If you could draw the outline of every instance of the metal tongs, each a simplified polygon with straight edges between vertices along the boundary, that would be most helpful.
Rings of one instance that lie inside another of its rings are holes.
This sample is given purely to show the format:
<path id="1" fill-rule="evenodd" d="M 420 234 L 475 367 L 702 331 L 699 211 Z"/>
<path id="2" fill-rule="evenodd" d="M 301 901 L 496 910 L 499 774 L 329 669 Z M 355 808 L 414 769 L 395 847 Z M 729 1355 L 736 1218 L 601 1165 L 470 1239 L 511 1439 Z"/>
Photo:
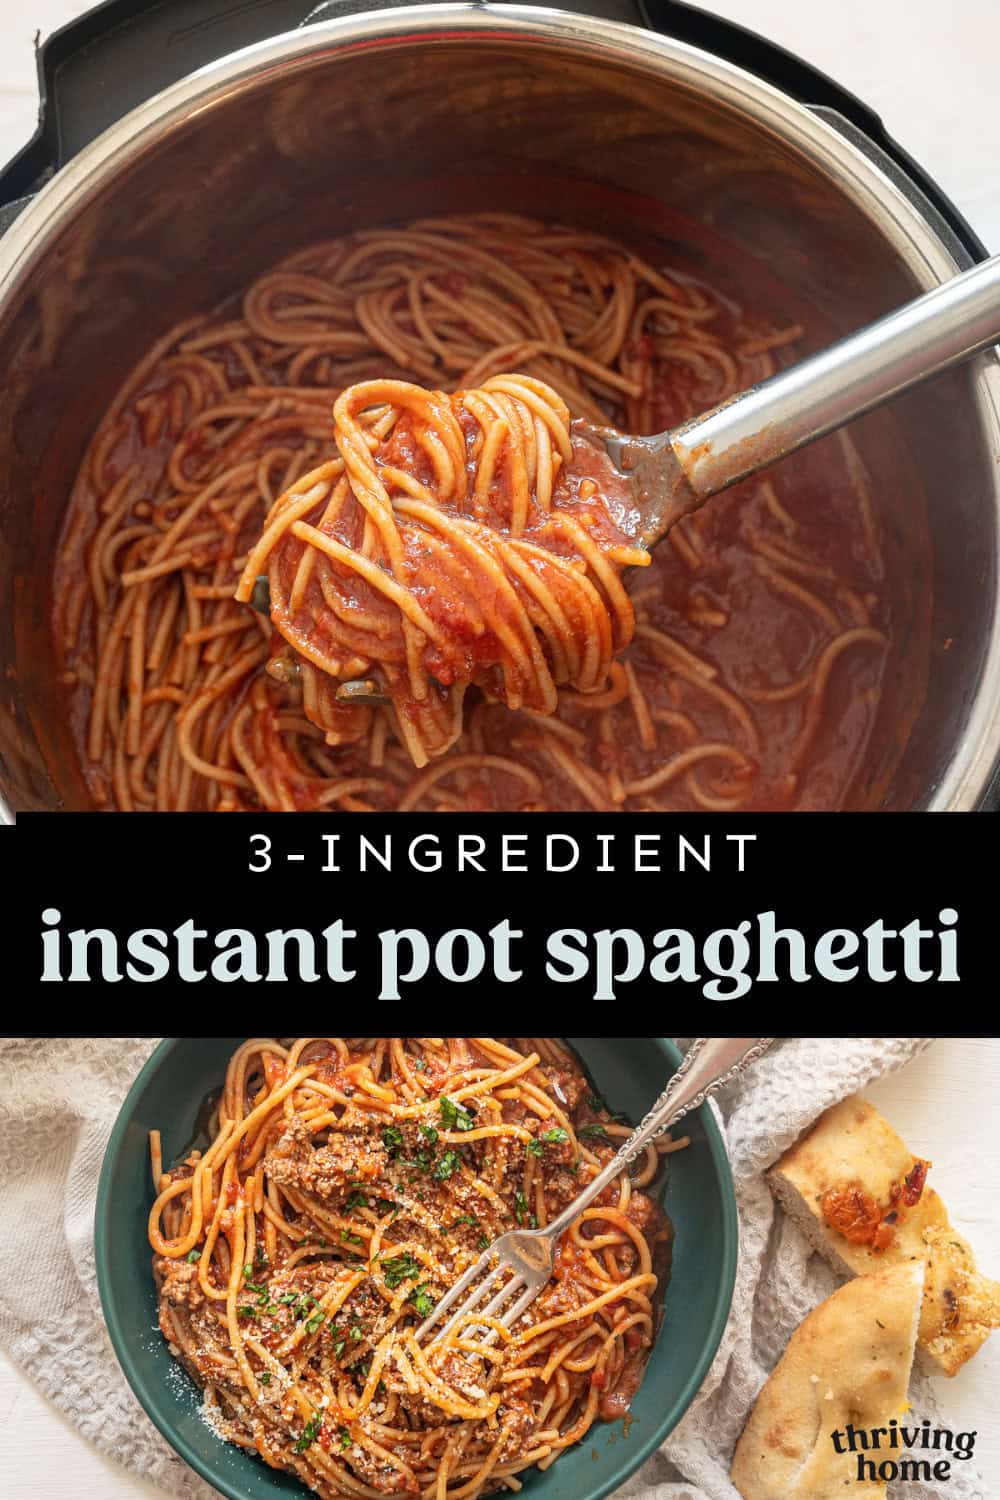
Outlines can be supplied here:
<path id="1" fill-rule="evenodd" d="M 1000 256 L 994 256 L 863 329 L 672 430 L 648 437 L 634 437 L 578 420 L 572 429 L 605 451 L 622 476 L 630 480 L 637 516 L 628 529 L 641 544 L 652 548 L 684 516 L 699 508 L 707 499 L 941 371 L 971 357 L 1000 339 Z"/>

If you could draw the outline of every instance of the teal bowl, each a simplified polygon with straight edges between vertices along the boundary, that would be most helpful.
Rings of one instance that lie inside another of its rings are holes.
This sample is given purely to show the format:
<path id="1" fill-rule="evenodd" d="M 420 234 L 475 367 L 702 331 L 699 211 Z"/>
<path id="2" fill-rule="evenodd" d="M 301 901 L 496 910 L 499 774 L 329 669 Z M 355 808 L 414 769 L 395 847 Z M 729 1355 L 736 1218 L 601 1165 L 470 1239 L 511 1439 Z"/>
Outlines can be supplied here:
<path id="1" fill-rule="evenodd" d="M 206 1480 L 230 1500 L 301 1500 L 309 1492 L 292 1476 L 279 1473 L 215 1436 L 200 1418 L 200 1391 L 172 1358 L 159 1332 L 146 1225 L 153 1194 L 149 1167 L 148 1131 L 161 1130 L 164 1161 L 172 1164 L 202 1139 L 205 1100 L 220 1087 L 229 1057 L 243 1038 L 166 1039 L 152 1054 L 124 1101 L 109 1141 L 98 1187 L 95 1224 L 96 1267 L 103 1310 L 118 1360 L 141 1405 L 172 1447 Z M 684 1125 L 692 1146 L 670 1158 L 665 1204 L 676 1230 L 672 1275 L 665 1296 L 663 1323 L 628 1423 L 595 1424 L 580 1444 L 566 1452 L 545 1472 L 525 1475 L 524 1500 L 601 1500 L 621 1485 L 670 1433 L 688 1408 L 710 1367 L 728 1317 L 736 1271 L 738 1233 L 734 1190 L 723 1141 L 712 1114 L 703 1106 Z M 609 1105 L 637 1122 L 652 1104 L 681 1058 L 668 1039 L 588 1039 L 569 1039 Z"/>

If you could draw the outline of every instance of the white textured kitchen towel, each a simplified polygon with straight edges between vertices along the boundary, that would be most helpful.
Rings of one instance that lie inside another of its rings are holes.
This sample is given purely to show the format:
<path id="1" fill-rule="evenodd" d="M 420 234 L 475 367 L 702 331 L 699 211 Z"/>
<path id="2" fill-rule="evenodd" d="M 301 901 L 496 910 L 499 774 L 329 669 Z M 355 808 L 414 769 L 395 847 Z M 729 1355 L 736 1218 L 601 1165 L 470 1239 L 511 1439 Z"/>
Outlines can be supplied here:
<path id="1" fill-rule="evenodd" d="M 93 1210 L 102 1155 L 115 1115 L 132 1080 L 154 1045 L 149 1040 L 0 1040 L 0 1343 L 87 1437 L 125 1466 L 185 1500 L 208 1500 L 214 1493 L 167 1447 L 132 1396 L 118 1367 L 101 1319 L 92 1240 Z M 924 1039 L 790 1039 L 779 1044 L 720 1098 L 738 1199 L 741 1238 L 739 1268 L 731 1316 L 718 1356 L 698 1397 L 669 1440 L 618 1493 L 626 1500 L 739 1500 L 727 1474 L 734 1446 L 759 1388 L 805 1313 L 833 1290 L 837 1279 L 775 1207 L 763 1171 L 827 1106 L 905 1064 L 929 1043 Z M 953 1468 L 948 1500 L 989 1500 L 981 1483 L 966 1462 Z M 926 1381 L 914 1376 L 916 1414 L 939 1422 Z M 907 1483 L 908 1500 L 937 1500 L 923 1485 Z"/>

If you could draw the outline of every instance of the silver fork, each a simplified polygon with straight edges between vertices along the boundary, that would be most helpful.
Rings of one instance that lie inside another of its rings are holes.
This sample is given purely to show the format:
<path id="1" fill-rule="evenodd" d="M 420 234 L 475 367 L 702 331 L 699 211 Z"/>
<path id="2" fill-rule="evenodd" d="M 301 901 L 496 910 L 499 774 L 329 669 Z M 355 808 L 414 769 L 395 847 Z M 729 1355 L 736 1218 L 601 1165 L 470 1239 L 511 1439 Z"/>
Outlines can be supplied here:
<path id="1" fill-rule="evenodd" d="M 540 1229 L 509 1231 L 497 1238 L 444 1296 L 420 1326 L 416 1336 L 419 1342 L 437 1328 L 431 1343 L 442 1339 L 462 1317 L 473 1312 L 511 1328 L 552 1276 L 555 1243 L 572 1222 L 651 1143 L 690 1110 L 698 1107 L 712 1094 L 738 1076 L 767 1050 L 773 1039 L 739 1038 L 696 1039 L 654 1106 L 606 1166 L 551 1223 Z M 480 1305 L 507 1272 L 510 1276 L 484 1305 Z M 454 1307 L 454 1311 L 441 1328 L 436 1327 Z M 516 1301 L 501 1314 L 500 1310 L 516 1295 Z M 469 1294 L 458 1308 L 454 1306 L 464 1293 Z"/>

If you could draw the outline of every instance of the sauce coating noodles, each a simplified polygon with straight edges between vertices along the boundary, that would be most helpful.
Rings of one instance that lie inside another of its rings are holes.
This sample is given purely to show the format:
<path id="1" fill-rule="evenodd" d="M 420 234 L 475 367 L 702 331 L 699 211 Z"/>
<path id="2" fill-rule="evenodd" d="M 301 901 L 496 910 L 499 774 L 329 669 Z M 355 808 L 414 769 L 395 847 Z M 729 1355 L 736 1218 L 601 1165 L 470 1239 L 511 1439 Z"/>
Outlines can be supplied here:
<path id="1" fill-rule="evenodd" d="M 659 1315 L 657 1291 L 670 1263 L 671 1229 L 653 1191 L 660 1155 L 684 1148 L 687 1137 L 654 1145 L 570 1224 L 556 1245 L 552 1279 L 508 1327 L 495 1315 L 465 1313 L 452 1330 L 419 1342 L 415 1334 L 440 1298 L 502 1233 L 552 1222 L 611 1157 L 631 1128 L 611 1116 L 564 1045 L 552 1039 L 257 1039 L 242 1044 L 231 1060 L 206 1147 L 164 1172 L 159 1131 L 150 1136 L 155 1199 L 148 1219 L 163 1336 L 205 1393 L 205 1412 L 220 1435 L 298 1477 L 325 1500 L 404 1494 L 470 1500 L 484 1491 L 520 1487 L 513 1477 L 532 1464 L 545 1468 L 600 1420 L 624 1416 L 641 1379 Z"/>
<path id="2" fill-rule="evenodd" d="M 264 584 L 270 618 L 287 647 L 268 663 L 268 674 L 301 686 L 304 712 L 334 746 L 349 741 L 356 722 L 352 705 L 391 700 L 394 727 L 418 767 L 447 751 L 462 734 L 464 692 L 474 683 L 489 700 L 547 715 L 556 711 L 560 684 L 588 694 L 604 689 L 612 657 L 632 640 L 635 613 L 618 573 L 628 564 L 649 566 L 649 552 L 631 543 L 621 524 L 635 513 L 627 485 L 593 444 L 571 434 L 569 409 L 551 388 L 529 376 L 512 373 L 451 396 L 399 381 L 369 381 L 350 387 L 334 403 L 334 437 L 339 458 L 302 477 L 273 506 L 235 593 L 245 603 Z"/>
<path id="3" fill-rule="evenodd" d="M 637 432 L 662 431 L 772 372 L 802 334 L 757 308 L 747 312 L 703 280 L 653 266 L 610 237 L 487 213 L 359 232 L 304 251 L 248 288 L 239 307 L 184 323 L 159 342 L 127 382 L 97 431 L 74 490 L 56 573 L 54 630 L 82 762 L 95 803 L 125 809 L 699 809 L 842 806 L 874 722 L 889 630 L 878 531 L 864 468 L 848 437 L 835 438 L 726 493 L 677 526 L 646 567 L 624 577 L 635 637 L 595 692 L 556 682 L 556 711 L 527 697 L 516 713 L 474 688 L 465 694 L 463 728 L 438 693 L 423 745 L 437 757 L 416 769 L 413 740 L 389 707 L 339 704 L 333 744 L 304 701 L 305 684 L 267 674 L 274 647 L 268 622 L 232 596 L 273 504 L 309 472 L 335 460 L 331 407 L 338 393 L 363 380 L 404 380 L 438 390 L 471 389 L 514 370 L 549 386 L 571 415 Z"/>

